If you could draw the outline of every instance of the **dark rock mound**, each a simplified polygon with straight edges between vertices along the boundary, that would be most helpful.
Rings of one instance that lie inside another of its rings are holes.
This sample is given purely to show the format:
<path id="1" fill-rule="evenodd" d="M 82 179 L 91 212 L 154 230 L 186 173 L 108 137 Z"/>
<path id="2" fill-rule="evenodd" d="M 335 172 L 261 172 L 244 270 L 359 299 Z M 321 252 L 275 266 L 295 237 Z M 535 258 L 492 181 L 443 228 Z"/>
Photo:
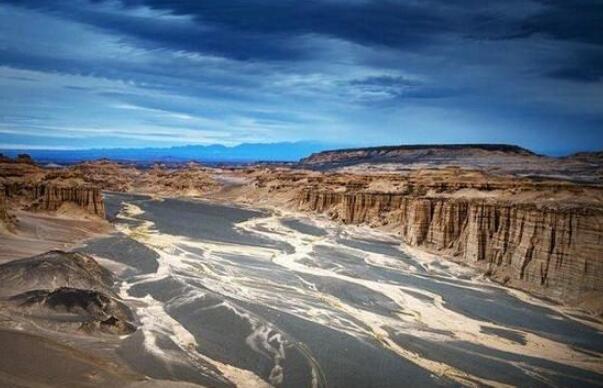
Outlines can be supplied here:
<path id="1" fill-rule="evenodd" d="M 25 315 L 44 319 L 53 323 L 74 326 L 88 333 L 99 332 L 114 334 L 129 334 L 135 331 L 135 327 L 131 322 L 134 318 L 132 313 L 127 306 L 115 298 L 97 291 L 63 287 L 53 291 L 45 290 L 36 290 L 27 292 L 11 297 L 10 301 Z"/>
<path id="2" fill-rule="evenodd" d="M 72 253 L 60 251 L 51 251 L 40 255 L 7 263 L 0 266 L 0 297 L 6 297 L 34 290 L 49 290 L 65 287 L 101 291 L 108 294 L 113 294 L 112 288 L 114 281 L 111 272 L 98 264 L 92 257 L 79 253 Z"/>
<path id="3" fill-rule="evenodd" d="M 21 316 L 51 330 L 64 331 L 80 331 L 88 334 L 101 333 L 122 335 L 134 332 L 136 328 L 133 324 L 134 314 L 116 295 L 113 290 L 114 279 L 111 272 L 98 264 L 92 257 L 80 253 L 52 251 L 44 254 L 0 265 L 0 303 L 17 316 Z"/>

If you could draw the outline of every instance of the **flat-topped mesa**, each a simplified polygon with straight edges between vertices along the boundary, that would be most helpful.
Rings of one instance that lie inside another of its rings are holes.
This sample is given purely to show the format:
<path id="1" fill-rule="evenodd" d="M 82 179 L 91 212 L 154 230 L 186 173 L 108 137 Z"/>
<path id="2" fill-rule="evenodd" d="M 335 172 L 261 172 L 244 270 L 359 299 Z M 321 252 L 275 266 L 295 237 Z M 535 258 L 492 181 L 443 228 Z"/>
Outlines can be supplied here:
<path id="1" fill-rule="evenodd" d="M 513 156 L 536 157 L 534 153 L 517 145 L 495 144 L 445 144 L 435 145 L 405 145 L 359 148 L 332 150 L 315 153 L 301 160 L 300 164 L 309 165 L 331 163 L 339 164 L 369 162 L 410 162 L 414 163 L 436 159 L 453 159 L 461 157 L 466 158 L 470 157 L 483 156 L 490 154 L 506 154 Z"/>
<path id="2" fill-rule="evenodd" d="M 577 206 L 537 206 L 533 204 L 476 198 L 439 198 L 395 193 L 335 192 L 322 189 L 308 188 L 301 191 L 298 204 L 300 209 L 324 213 L 345 223 L 355 224 L 366 223 L 375 226 L 386 226 L 398 232 L 405 243 L 450 255 L 453 259 L 484 270 L 493 279 L 507 285 L 529 291 L 537 295 L 567 302 L 580 301 L 591 295 L 603 296 L 603 215 L 602 209 Z"/>

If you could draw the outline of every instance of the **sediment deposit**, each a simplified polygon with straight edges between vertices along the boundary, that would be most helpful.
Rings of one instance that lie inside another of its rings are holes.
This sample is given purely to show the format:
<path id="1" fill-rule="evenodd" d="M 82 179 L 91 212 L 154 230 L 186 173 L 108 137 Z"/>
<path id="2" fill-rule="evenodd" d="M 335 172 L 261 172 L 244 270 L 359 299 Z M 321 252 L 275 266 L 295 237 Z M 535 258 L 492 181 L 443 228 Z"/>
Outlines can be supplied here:
<path id="1" fill-rule="evenodd" d="M 370 171 L 401 171 L 411 169 L 417 170 L 436 167 L 459 167 L 467 169 L 477 169 L 498 175 L 510 173 L 519 176 L 537 176 L 564 177 L 570 180 L 590 182 L 594 181 L 601 182 L 603 175 L 601 152 L 582 152 L 562 158 L 557 158 L 536 154 L 526 149 L 514 145 L 496 144 L 451 144 L 447 145 L 413 145 L 389 146 L 335 150 L 316 153 L 300 161 L 301 166 L 321 170 L 335 170 L 359 173 Z"/>
<path id="2" fill-rule="evenodd" d="M 584 153 L 564 158 L 552 158 L 538 155 L 519 147 L 495 145 L 472 145 L 468 146 L 424 146 L 384 147 L 324 152 L 309 157 L 296 166 L 255 166 L 226 169 L 213 169 L 194 164 L 171 166 L 159 164 L 146 168 L 104 160 L 58 169 L 43 169 L 30 162 L 4 162 L 3 179 L 7 199 L 26 198 L 30 209 L 55 211 L 68 201 L 93 214 L 103 216 L 104 212 L 100 189 L 171 197 L 184 196 L 217 198 L 323 214 L 347 224 L 366 224 L 398 234 L 404 243 L 438 253 L 481 270 L 495 281 L 563 302 L 583 303 L 594 311 L 602 311 L 603 275 L 603 187 L 600 183 L 601 161 L 599 153 Z M 215 195 L 221 185 L 226 188 Z"/>
<path id="3" fill-rule="evenodd" d="M 603 214 L 602 210 L 579 207 L 541 207 L 531 204 L 516 204 L 479 199 L 415 197 L 402 194 L 372 193 L 340 193 L 307 189 L 300 194 L 299 209 L 328 213 L 331 218 L 354 224 L 367 223 L 376 226 L 388 226 L 399 234 L 405 243 L 447 253 L 456 260 L 485 270 L 494 280 L 548 297 L 561 300 L 574 300 L 591 292 L 603 292 L 603 261 L 600 256 L 603 251 Z"/>
<path id="4" fill-rule="evenodd" d="M 603 188 L 597 184 L 542 177 L 524 177 L 506 174 L 500 175 L 456 167 L 414 169 L 394 174 L 381 172 L 377 173 L 321 172 L 278 168 L 246 171 L 250 183 L 241 187 L 239 195 L 230 194 L 235 199 L 253 198 L 250 202 L 321 214 L 347 224 L 366 224 L 398 234 L 403 243 L 437 253 L 480 270 L 497 282 L 565 303 L 580 304 L 597 313 L 603 311 L 603 197 Z"/>

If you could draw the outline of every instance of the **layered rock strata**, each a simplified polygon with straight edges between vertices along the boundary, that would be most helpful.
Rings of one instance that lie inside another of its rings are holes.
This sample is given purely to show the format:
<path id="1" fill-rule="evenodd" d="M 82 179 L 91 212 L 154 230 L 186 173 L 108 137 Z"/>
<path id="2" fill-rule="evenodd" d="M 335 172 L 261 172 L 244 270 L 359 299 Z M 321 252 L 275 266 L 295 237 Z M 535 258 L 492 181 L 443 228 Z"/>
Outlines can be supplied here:
<path id="1" fill-rule="evenodd" d="M 58 210 L 66 203 L 74 204 L 86 212 L 104 218 L 105 214 L 102 193 L 98 186 L 88 183 L 83 177 L 84 175 L 73 171 L 62 169 L 44 169 L 38 166 L 26 155 L 21 155 L 15 160 L 7 158 L 0 159 L 0 190 L 7 208 L 52 211 Z"/>
<path id="2" fill-rule="evenodd" d="M 0 186 L 0 226 L 9 227 L 12 222 L 12 220 L 8 212 L 8 207 L 5 194 L 2 186 Z"/>
<path id="3" fill-rule="evenodd" d="M 403 241 L 408 244 L 450 254 L 455 260 L 483 269 L 495 280 L 543 296 L 565 301 L 577 299 L 591 292 L 603 292 L 603 211 L 594 208 L 570 206 L 540 207 L 533 204 L 521 204 L 488 199 L 438 198 L 395 193 L 339 192 L 309 188 L 300 192 L 298 205 L 301 209 L 330 214 L 331 218 L 352 224 L 367 223 L 377 226 L 388 225 L 398 231 Z"/>
<path id="4" fill-rule="evenodd" d="M 85 186 L 74 186 L 68 187 L 49 185 L 39 185 L 34 187 L 34 202 L 33 206 L 38 209 L 49 211 L 57 211 L 64 203 L 69 202 L 75 204 L 87 212 L 98 216 L 104 218 L 105 214 L 104 204 L 101 190 L 95 187 Z"/>
<path id="5" fill-rule="evenodd" d="M 88 213 L 104 218 L 105 214 L 104 204 L 101 189 L 83 184 L 68 185 L 64 184 L 40 183 L 33 184 L 13 183 L 4 186 L 3 194 L 5 198 L 23 203 L 24 207 L 32 210 L 53 211 L 57 211 L 64 203 L 71 203 L 76 205 Z"/>

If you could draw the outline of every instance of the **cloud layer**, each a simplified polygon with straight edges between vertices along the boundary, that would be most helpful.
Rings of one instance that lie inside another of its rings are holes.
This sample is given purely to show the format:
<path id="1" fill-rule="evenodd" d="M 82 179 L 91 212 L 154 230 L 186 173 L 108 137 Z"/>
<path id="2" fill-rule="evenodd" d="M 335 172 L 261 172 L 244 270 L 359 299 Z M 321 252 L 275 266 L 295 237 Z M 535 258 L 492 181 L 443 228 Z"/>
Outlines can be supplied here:
<path id="1" fill-rule="evenodd" d="M 0 147 L 85 148 L 314 140 L 345 145 L 371 145 L 383 143 L 502 142 L 522 144 L 538 151 L 554 153 L 603 148 L 603 11 L 602 2 L 577 0 L 508 1 L 491 4 L 475 0 L 445 1 L 316 0 L 303 2 L 286 0 L 178 1 L 154 0 L 90 1 L 78 0 L 66 2 L 30 1 L 4 1 L 0 7 Z"/>

